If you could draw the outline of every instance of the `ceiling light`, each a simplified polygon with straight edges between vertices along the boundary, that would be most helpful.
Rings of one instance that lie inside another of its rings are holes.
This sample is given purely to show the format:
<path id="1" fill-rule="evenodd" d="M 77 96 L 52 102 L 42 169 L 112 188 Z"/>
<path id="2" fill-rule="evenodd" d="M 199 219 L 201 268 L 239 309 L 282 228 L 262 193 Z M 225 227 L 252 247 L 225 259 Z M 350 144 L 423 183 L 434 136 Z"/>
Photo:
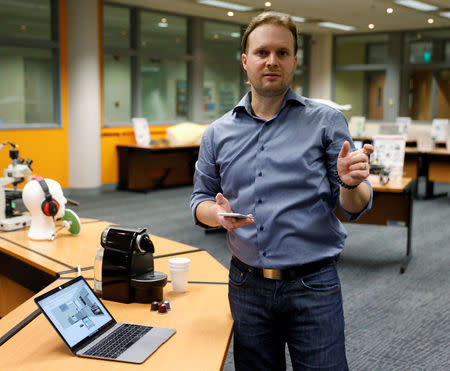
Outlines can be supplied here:
<path id="1" fill-rule="evenodd" d="M 230 9 L 237 11 L 249 11 L 253 10 L 253 7 L 232 3 L 227 2 L 218 0 L 196 0 L 198 4 L 213 6 L 221 8 Z"/>
<path id="2" fill-rule="evenodd" d="M 419 1 L 415 0 L 394 0 L 394 2 L 400 5 L 423 11 L 434 11 L 440 9 L 436 6 L 432 5 Z"/>
<path id="3" fill-rule="evenodd" d="M 450 19 L 450 11 L 446 11 L 444 12 L 440 12 L 439 15 L 443 17 L 448 18 Z"/>
<path id="4" fill-rule="evenodd" d="M 295 16 L 291 16 L 291 19 L 295 22 L 305 22 L 306 19 L 302 17 Z"/>
<path id="5" fill-rule="evenodd" d="M 393 12 L 393 8 L 387 8 L 386 12 L 389 14 L 392 14 Z"/>
<path id="6" fill-rule="evenodd" d="M 231 37 L 236 38 L 240 38 L 241 34 L 238 32 L 233 32 L 229 35 L 231 35 Z"/>
<path id="7" fill-rule="evenodd" d="M 374 29 L 375 27 L 375 25 L 373 24 L 369 24 L 368 27 L 370 29 Z"/>
<path id="8" fill-rule="evenodd" d="M 227 12 L 227 15 L 230 17 L 234 16 L 234 13 L 232 11 L 228 11 L 230 12 Z"/>
<path id="9" fill-rule="evenodd" d="M 272 3 L 268 1 L 267 2 L 266 1 L 264 5 L 266 6 L 264 7 L 271 7 L 272 5 Z"/>
<path id="10" fill-rule="evenodd" d="M 344 25 L 330 22 L 319 22 L 317 26 L 330 28 L 343 30 L 348 31 L 355 30 L 355 27 L 351 26 Z"/>
<path id="11" fill-rule="evenodd" d="M 434 19 L 432 18 L 430 18 L 426 21 L 430 24 L 433 24 L 434 23 Z"/>
<path id="12" fill-rule="evenodd" d="M 162 28 L 167 28 L 169 26 L 168 23 L 160 22 L 159 21 L 158 26 Z"/>

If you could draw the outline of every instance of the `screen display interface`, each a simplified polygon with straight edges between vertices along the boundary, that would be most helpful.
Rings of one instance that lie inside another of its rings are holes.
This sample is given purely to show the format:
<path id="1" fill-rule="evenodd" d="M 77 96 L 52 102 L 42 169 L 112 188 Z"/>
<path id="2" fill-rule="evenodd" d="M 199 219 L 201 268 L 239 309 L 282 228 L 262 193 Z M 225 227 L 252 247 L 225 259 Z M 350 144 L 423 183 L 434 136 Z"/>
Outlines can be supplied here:
<path id="1" fill-rule="evenodd" d="M 112 318 L 84 280 L 79 280 L 70 285 L 39 301 L 41 308 L 46 314 L 71 348 L 72 347 L 87 337 L 98 331 L 101 327 L 111 320 Z"/>

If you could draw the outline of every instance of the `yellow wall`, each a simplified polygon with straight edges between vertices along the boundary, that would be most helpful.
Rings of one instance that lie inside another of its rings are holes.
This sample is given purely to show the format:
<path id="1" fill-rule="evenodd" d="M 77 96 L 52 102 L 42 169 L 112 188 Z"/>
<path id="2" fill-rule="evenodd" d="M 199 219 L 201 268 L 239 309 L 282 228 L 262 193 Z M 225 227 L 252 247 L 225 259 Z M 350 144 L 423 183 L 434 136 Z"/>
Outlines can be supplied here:
<path id="1" fill-rule="evenodd" d="M 121 127 L 117 128 L 103 128 L 101 134 L 101 150 L 102 176 L 101 178 L 102 184 L 114 183 L 118 182 L 118 157 L 116 149 L 116 145 L 121 145 L 136 144 L 133 128 L 131 127 Z M 158 126 L 156 127 L 151 127 L 150 131 L 152 139 L 160 139 L 166 137 L 166 126 Z"/>
<path id="2" fill-rule="evenodd" d="M 25 159 L 31 158 L 34 162 L 31 166 L 33 173 L 57 180 L 63 188 L 68 186 L 68 151 L 67 124 L 68 120 L 67 101 L 67 62 L 65 4 L 65 0 L 59 0 L 60 12 L 60 49 L 61 71 L 61 117 L 62 127 L 53 129 L 4 130 L 0 131 L 0 142 L 9 141 L 19 146 L 18 150 L 21 157 Z M 0 162 L 1 176 L 3 176 L 3 169 L 7 167 L 11 161 L 9 157 L 9 148 L 4 147 L 0 153 Z M 19 186 L 23 187 L 24 183 Z"/>
<path id="3" fill-rule="evenodd" d="M 54 179 L 60 183 L 63 188 L 69 187 L 69 178 L 68 127 L 68 108 L 67 85 L 67 58 L 66 35 L 66 16 L 65 0 L 60 0 L 60 38 L 61 72 L 61 97 L 62 127 L 53 129 L 36 129 L 4 130 L 0 131 L 0 143 L 10 141 L 19 146 L 18 148 L 20 156 L 25 159 L 31 158 L 33 162 L 31 166 L 34 174 Z M 115 127 L 113 128 L 102 128 L 100 141 L 102 161 L 101 168 L 102 175 L 101 180 L 103 184 L 118 182 L 118 160 L 116 146 L 120 144 L 135 144 L 134 132 L 132 127 Z M 0 166 L 1 176 L 3 176 L 3 169 L 7 168 L 11 161 L 9 157 L 9 146 L 5 146 L 0 153 Z M 166 126 L 155 126 L 150 129 L 152 139 L 160 139 L 165 137 Z M 98 0 L 99 12 L 99 20 L 101 20 L 101 0 Z M 100 49 L 102 51 L 101 38 L 101 32 L 99 32 Z M 19 189 L 24 186 L 25 182 L 19 185 Z M 101 121 L 103 118 L 103 112 L 101 112 Z M 101 27 L 101 21 L 98 26 Z"/>

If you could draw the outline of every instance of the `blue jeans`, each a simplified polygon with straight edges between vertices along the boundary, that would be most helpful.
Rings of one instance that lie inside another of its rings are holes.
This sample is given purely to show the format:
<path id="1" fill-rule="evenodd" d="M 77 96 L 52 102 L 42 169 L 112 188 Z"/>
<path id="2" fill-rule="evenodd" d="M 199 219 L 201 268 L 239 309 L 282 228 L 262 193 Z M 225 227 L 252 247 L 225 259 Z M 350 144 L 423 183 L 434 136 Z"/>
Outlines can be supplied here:
<path id="1" fill-rule="evenodd" d="M 281 370 L 286 370 L 285 347 L 287 343 L 294 370 L 326 370 L 341 371 L 348 370 L 345 352 L 344 321 L 340 283 L 336 268 L 336 263 L 330 263 L 318 271 L 299 278 L 294 281 L 283 281 L 263 278 L 260 273 L 244 265 L 233 257 L 230 265 L 229 278 L 229 299 L 231 311 L 234 321 L 234 362 L 236 371 Z"/>

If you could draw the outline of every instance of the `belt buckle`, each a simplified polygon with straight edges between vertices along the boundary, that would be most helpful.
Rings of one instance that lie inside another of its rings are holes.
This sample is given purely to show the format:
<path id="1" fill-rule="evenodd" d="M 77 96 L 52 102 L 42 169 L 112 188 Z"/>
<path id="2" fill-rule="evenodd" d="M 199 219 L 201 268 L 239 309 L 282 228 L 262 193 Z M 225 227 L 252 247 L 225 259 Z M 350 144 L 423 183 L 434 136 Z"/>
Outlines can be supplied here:
<path id="1" fill-rule="evenodd" d="M 263 269 L 263 277 L 266 278 L 276 280 L 281 280 L 281 270 L 279 269 Z"/>

